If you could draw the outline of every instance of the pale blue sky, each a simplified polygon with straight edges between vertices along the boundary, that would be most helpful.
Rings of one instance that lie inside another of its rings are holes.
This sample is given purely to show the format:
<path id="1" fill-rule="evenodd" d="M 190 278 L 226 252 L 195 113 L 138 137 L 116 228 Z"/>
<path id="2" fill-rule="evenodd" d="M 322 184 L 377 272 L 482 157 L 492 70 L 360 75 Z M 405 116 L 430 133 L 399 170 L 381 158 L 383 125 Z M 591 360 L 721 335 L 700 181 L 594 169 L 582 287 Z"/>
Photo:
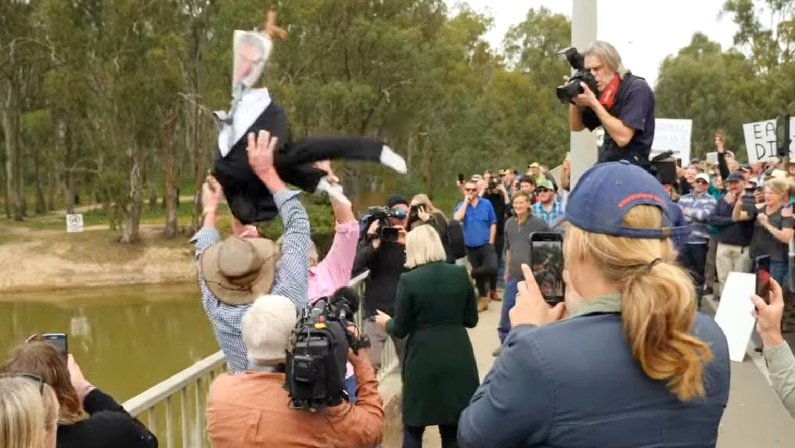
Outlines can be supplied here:
<path id="1" fill-rule="evenodd" d="M 652 86 L 656 81 L 659 65 L 666 56 L 674 54 L 689 43 L 693 34 L 700 31 L 726 48 L 730 47 L 736 27 L 728 17 L 717 18 L 725 0 L 669 0 L 665 1 L 639 0 L 598 0 L 598 38 L 614 44 L 621 54 L 624 64 L 637 75 L 645 78 Z M 482 12 L 489 11 L 495 20 L 494 28 L 487 34 L 488 41 L 494 46 L 499 46 L 504 35 L 511 25 L 521 22 L 529 9 L 544 6 L 554 12 L 571 17 L 573 0 L 465 0 L 474 9 Z M 452 5 L 457 1 L 447 0 Z"/>

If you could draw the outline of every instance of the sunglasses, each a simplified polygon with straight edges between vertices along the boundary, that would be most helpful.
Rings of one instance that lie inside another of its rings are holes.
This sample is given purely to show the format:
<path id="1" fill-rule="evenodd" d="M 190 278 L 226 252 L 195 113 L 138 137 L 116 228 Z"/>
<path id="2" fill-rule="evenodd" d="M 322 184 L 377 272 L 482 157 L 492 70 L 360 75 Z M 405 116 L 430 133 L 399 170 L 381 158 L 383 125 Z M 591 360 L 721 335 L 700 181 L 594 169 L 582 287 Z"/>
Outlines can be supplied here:
<path id="1" fill-rule="evenodd" d="M 394 214 L 396 219 L 404 219 L 407 215 L 406 211 L 401 208 L 394 208 L 390 211 Z"/>
<path id="2" fill-rule="evenodd" d="M 542 193 L 548 192 L 551 190 L 544 188 L 539 188 L 535 190 L 537 191 L 535 192 Z"/>
<path id="3" fill-rule="evenodd" d="M 466 188 L 465 191 L 471 192 L 475 192 L 478 190 L 475 188 Z"/>
<path id="4" fill-rule="evenodd" d="M 0 378 L 23 378 L 34 382 L 38 384 L 39 391 L 43 396 L 44 383 L 43 379 L 36 375 L 24 373 L 4 373 L 0 374 Z"/>
<path id="5" fill-rule="evenodd" d="M 695 181 L 695 183 L 700 184 L 707 184 L 709 183 L 701 179 L 699 179 Z"/>

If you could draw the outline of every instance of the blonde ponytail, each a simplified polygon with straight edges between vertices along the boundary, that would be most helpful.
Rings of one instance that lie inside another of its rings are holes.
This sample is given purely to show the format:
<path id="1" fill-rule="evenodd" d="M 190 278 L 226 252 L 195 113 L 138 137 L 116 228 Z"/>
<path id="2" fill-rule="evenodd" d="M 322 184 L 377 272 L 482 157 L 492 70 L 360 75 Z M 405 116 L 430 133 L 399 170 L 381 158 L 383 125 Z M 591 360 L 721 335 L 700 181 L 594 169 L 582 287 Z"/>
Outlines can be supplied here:
<path id="1" fill-rule="evenodd" d="M 621 315 L 623 330 L 633 356 L 649 378 L 667 382 L 669 390 L 684 402 L 704 395 L 703 375 L 705 364 L 714 358 L 707 344 L 690 334 L 696 315 L 695 305 L 696 297 L 691 278 L 675 261 L 675 253 L 671 240 L 633 239 L 585 232 L 571 225 L 566 239 L 581 256 L 598 266 L 605 278 L 620 290 L 622 295 Z M 624 217 L 625 227 L 642 229 L 659 228 L 662 224 L 662 213 L 658 207 L 642 205 L 633 207 Z"/>
<path id="2" fill-rule="evenodd" d="M 622 317 L 623 329 L 632 353 L 646 375 L 651 379 L 667 381 L 669 390 L 684 402 L 704 395 L 703 379 L 704 364 L 712 359 L 710 347 L 689 333 L 695 319 L 695 292 L 688 274 L 679 266 L 664 262 L 648 269 L 644 267 L 637 274 L 629 276 L 622 297 Z"/>

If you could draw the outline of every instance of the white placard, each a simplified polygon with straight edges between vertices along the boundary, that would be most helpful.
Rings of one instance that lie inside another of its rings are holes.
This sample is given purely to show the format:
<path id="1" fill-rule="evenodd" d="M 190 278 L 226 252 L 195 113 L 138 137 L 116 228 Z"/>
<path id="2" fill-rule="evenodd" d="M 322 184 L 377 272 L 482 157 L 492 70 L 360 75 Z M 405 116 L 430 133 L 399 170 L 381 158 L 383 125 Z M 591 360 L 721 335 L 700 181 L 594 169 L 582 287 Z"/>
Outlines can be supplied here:
<path id="1" fill-rule="evenodd" d="M 82 232 L 84 229 L 83 214 L 66 214 L 66 228 L 68 233 L 78 232 Z"/>
<path id="2" fill-rule="evenodd" d="M 744 137 L 749 163 L 762 162 L 777 157 L 776 140 L 776 119 L 772 119 L 763 121 L 743 124 Z M 790 137 L 792 141 L 790 145 L 790 157 L 795 156 L 795 117 L 790 117 Z"/>
<path id="3" fill-rule="evenodd" d="M 755 275 L 749 273 L 731 272 L 723 289 L 716 314 L 715 320 L 727 338 L 730 360 L 738 362 L 743 361 L 756 321 L 753 315 L 754 306 L 750 299 L 755 291 Z"/>
<path id="4" fill-rule="evenodd" d="M 692 120 L 688 119 L 677 119 L 655 118 L 655 133 L 654 140 L 652 144 L 652 157 L 665 151 L 672 150 L 674 153 L 673 157 L 682 160 L 682 166 L 686 166 L 690 164 L 691 148 Z"/>
<path id="5" fill-rule="evenodd" d="M 706 158 L 707 162 L 713 165 L 717 165 L 718 163 L 718 153 L 716 152 L 709 152 L 707 153 L 706 154 Z"/>

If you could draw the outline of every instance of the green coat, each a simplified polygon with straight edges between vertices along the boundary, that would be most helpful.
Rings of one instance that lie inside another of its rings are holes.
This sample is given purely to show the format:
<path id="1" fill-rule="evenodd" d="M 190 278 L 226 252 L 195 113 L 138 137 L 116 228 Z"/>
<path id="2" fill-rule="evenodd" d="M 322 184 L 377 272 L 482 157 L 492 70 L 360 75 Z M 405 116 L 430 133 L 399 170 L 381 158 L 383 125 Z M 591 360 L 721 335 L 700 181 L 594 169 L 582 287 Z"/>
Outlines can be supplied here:
<path id="1" fill-rule="evenodd" d="M 443 263 L 430 263 L 403 274 L 398 282 L 395 317 L 388 322 L 386 329 L 389 334 L 398 338 L 407 337 L 402 375 L 403 381 L 403 423 L 412 426 L 429 426 L 443 424 L 457 424 L 460 414 L 468 404 L 479 384 L 478 368 L 466 328 L 473 328 L 479 322 L 476 298 L 472 283 L 464 267 Z"/>

